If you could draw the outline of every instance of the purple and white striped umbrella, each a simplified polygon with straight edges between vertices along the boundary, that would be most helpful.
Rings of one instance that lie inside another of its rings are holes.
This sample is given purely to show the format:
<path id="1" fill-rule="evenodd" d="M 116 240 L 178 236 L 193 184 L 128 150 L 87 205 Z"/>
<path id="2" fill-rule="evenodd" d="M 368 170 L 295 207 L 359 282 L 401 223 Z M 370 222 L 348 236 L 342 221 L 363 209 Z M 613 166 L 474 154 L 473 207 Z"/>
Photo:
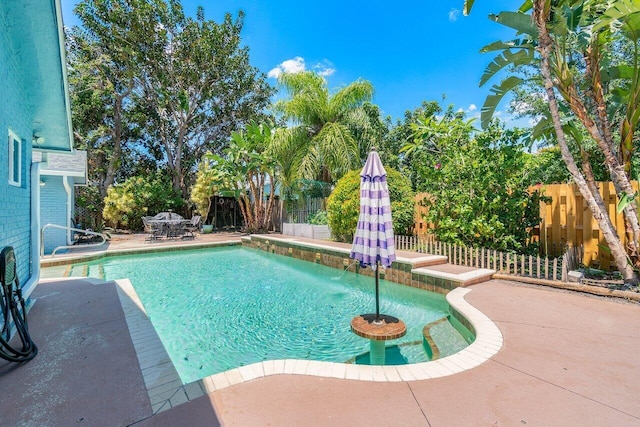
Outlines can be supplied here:
<path id="1" fill-rule="evenodd" d="M 361 174 L 360 205 L 360 214 L 350 257 L 359 261 L 362 267 L 368 266 L 377 271 L 377 262 L 386 267 L 390 267 L 392 262 L 396 259 L 389 193 L 387 183 L 386 173 L 377 151 L 371 150 Z"/>

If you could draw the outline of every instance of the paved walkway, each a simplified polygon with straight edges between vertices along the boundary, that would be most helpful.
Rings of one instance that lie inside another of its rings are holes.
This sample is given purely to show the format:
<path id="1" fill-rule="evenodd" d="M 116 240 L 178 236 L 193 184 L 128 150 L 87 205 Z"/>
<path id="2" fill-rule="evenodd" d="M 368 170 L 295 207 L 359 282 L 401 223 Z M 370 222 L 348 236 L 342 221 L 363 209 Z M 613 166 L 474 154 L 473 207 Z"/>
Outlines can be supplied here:
<path id="1" fill-rule="evenodd" d="M 493 358 L 476 368 L 443 378 L 408 382 L 380 383 L 301 376 L 279 375 L 261 378 L 217 391 L 154 416 L 114 284 L 79 279 L 41 283 L 32 294 L 38 299 L 30 313 L 30 330 L 41 351 L 35 360 L 21 366 L 0 362 L 0 425 L 173 426 L 300 426 L 467 426 L 490 425 L 513 426 L 640 426 L 640 357 L 640 305 L 623 301 L 496 280 L 473 286 L 466 300 L 493 319 L 503 334 L 504 346 Z"/>

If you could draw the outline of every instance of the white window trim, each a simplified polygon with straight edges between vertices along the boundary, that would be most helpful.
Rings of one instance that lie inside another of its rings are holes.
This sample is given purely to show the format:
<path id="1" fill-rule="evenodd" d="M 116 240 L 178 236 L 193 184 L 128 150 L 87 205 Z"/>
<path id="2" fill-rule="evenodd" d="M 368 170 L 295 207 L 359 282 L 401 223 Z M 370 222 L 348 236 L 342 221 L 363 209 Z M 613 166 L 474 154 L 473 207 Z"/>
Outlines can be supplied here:
<path id="1" fill-rule="evenodd" d="M 9 130 L 8 133 L 8 167 L 8 182 L 10 185 L 19 187 L 21 186 L 22 166 L 22 141 L 13 131 Z M 13 141 L 17 141 L 18 157 L 18 172 L 17 181 L 13 179 L 14 163 L 14 159 L 15 155 L 14 152 L 15 142 Z"/>

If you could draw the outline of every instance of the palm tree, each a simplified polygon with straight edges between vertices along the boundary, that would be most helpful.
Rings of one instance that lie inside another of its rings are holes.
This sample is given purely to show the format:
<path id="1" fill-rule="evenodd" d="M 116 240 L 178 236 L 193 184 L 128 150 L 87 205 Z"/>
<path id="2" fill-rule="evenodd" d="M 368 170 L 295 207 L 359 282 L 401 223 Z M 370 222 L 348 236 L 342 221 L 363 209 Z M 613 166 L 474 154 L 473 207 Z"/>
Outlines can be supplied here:
<path id="1" fill-rule="evenodd" d="M 328 89 L 326 79 L 318 74 L 308 71 L 297 73 L 283 73 L 279 79 L 279 85 L 287 91 L 289 98 L 277 102 L 275 108 L 292 126 L 279 130 L 274 139 L 274 153 L 281 163 L 284 186 L 291 185 L 298 178 L 316 179 L 326 182 L 333 182 L 349 171 L 361 165 L 360 147 L 365 141 L 356 139 L 352 129 L 369 129 L 371 118 L 363 109 L 363 105 L 372 99 L 373 88 L 370 82 L 358 80 L 331 94 Z"/>
<path id="2" fill-rule="evenodd" d="M 627 63 L 619 63 L 620 57 L 614 58 L 615 44 L 621 41 L 630 41 L 636 46 L 640 35 L 640 23 L 636 18 L 640 12 L 640 4 L 632 0 L 621 0 L 605 3 L 593 0 L 575 1 L 526 0 L 518 12 L 504 12 L 490 16 L 493 20 L 518 31 L 520 38 L 507 42 L 496 42 L 485 47 L 483 51 L 502 51 L 487 68 L 481 81 L 481 85 L 506 67 L 528 65 L 536 67 L 544 85 L 544 93 L 549 109 L 549 116 L 537 127 L 552 126 L 565 163 L 598 224 L 620 271 L 628 284 L 638 284 L 638 279 L 627 259 L 627 253 L 613 226 L 594 179 L 590 164 L 574 126 L 579 123 L 597 145 L 602 154 L 621 202 L 619 206 L 624 212 L 627 229 L 629 255 L 637 264 L 640 252 L 640 226 L 636 204 L 631 202 L 636 195 L 631 186 L 628 166 L 633 148 L 634 132 L 640 120 L 640 78 L 638 49 L 634 50 Z M 520 77 L 512 75 L 493 87 L 483 107 L 483 125 L 490 119 L 498 104 L 505 94 L 524 83 Z M 571 136 L 582 154 L 580 169 L 570 150 Z M 614 121 L 620 118 L 619 131 L 620 144 L 614 142 Z M 465 0 L 464 12 L 469 13 L 474 1 Z"/>

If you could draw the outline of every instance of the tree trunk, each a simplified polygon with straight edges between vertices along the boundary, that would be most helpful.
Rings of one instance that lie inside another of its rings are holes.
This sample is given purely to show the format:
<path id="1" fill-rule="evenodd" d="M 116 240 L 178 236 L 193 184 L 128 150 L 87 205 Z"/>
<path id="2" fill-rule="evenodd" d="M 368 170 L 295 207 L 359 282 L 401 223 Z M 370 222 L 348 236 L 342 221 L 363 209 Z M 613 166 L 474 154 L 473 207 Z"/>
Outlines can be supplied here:
<path id="1" fill-rule="evenodd" d="M 590 45 L 585 54 L 586 72 L 588 79 L 591 83 L 590 92 L 593 101 L 596 107 L 596 120 L 592 119 L 571 80 L 569 86 L 563 85 L 562 90 L 572 110 L 580 120 L 605 156 L 605 163 L 608 168 L 614 187 L 619 198 L 624 194 L 630 197 L 635 193 L 630 182 L 630 176 L 627 172 L 624 163 L 620 159 L 621 152 L 616 153 L 611 127 L 607 116 L 605 99 L 601 81 L 598 53 L 599 49 L 597 40 Z M 637 260 L 640 241 L 640 224 L 636 203 L 628 203 L 624 209 L 624 215 L 628 249 L 628 254 L 633 260 Z"/>
<path id="2" fill-rule="evenodd" d="M 623 275 L 625 282 L 629 285 L 638 285 L 638 279 L 632 267 L 627 261 L 626 251 L 615 230 L 599 192 L 592 192 L 585 178 L 578 168 L 571 154 L 563 131 L 551 74 L 550 57 L 553 42 L 547 30 L 548 9 L 545 13 L 545 0 L 534 0 L 533 19 L 539 33 L 539 44 L 537 48 L 541 57 L 541 71 L 548 100 L 551 116 L 563 159 L 591 211 L 594 218 L 597 222 L 610 249 L 618 269 Z"/>
<path id="3" fill-rule="evenodd" d="M 116 95 L 114 102 L 114 128 L 111 133 L 113 140 L 113 150 L 111 155 L 107 162 L 106 170 L 103 182 L 101 184 L 100 192 L 106 196 L 106 193 L 109 187 L 112 186 L 115 180 L 115 175 L 119 167 L 122 155 L 122 109 L 123 99 L 129 94 L 127 93 L 120 95 Z"/>

